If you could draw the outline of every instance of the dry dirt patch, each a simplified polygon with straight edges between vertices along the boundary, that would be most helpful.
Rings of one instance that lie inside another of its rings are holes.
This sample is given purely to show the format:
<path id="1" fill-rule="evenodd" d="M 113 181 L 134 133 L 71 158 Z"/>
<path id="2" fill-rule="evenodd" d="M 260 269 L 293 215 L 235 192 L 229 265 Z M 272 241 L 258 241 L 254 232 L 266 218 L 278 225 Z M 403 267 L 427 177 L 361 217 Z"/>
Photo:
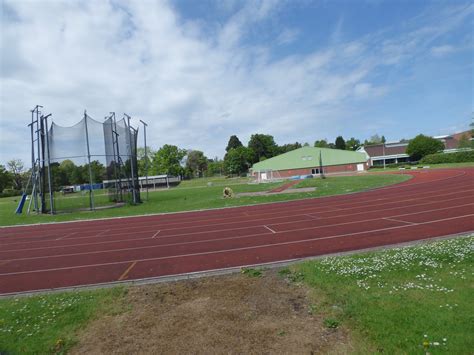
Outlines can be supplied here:
<path id="1" fill-rule="evenodd" d="M 170 283 L 131 287 L 124 305 L 130 309 L 119 315 L 102 317 L 88 326 L 80 336 L 79 344 L 72 350 L 72 354 L 130 354 L 134 353 L 173 354 L 251 354 L 305 354 L 335 352 L 348 350 L 348 337 L 342 329 L 328 329 L 323 326 L 323 317 L 311 311 L 311 301 L 308 289 L 301 285 L 288 282 L 278 275 L 275 270 L 265 272 L 263 277 L 250 277 L 246 275 L 232 275 L 204 278 Z"/>

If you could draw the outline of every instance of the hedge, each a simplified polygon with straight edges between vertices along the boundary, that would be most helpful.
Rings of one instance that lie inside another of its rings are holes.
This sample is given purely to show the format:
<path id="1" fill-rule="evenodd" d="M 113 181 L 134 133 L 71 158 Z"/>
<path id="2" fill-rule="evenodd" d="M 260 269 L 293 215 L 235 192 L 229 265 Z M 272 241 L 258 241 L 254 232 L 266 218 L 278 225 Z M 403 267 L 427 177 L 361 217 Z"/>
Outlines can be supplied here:
<path id="1" fill-rule="evenodd" d="M 474 162 L 474 149 L 469 151 L 463 151 L 451 153 L 441 153 L 431 154 L 424 157 L 420 160 L 419 164 L 430 164 L 451 163 Z"/>

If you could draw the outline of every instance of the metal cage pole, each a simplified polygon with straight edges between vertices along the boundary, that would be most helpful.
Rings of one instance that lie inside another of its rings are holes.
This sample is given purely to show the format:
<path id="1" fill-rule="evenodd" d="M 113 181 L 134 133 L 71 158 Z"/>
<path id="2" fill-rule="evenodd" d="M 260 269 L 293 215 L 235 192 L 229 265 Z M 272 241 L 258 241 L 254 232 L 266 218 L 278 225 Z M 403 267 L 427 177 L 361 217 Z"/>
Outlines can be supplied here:
<path id="1" fill-rule="evenodd" d="M 144 121 L 140 120 L 144 127 L 144 139 L 145 153 L 145 173 L 146 191 L 146 196 L 147 202 L 149 197 L 148 180 L 148 160 L 147 151 L 146 132 L 146 127 L 148 126 Z"/>
<path id="2" fill-rule="evenodd" d="M 123 114 L 127 117 L 129 138 L 130 150 L 130 163 L 131 169 L 132 189 L 132 195 L 133 203 L 135 204 L 137 203 L 136 194 L 136 190 L 134 172 L 133 156 L 132 137 L 130 122 L 131 117 L 125 113 Z"/>
<path id="3" fill-rule="evenodd" d="M 114 162 L 115 169 L 118 170 L 118 178 L 120 202 L 124 201 L 123 200 L 122 185 L 121 176 L 121 172 L 120 168 L 121 160 L 119 148 L 119 144 L 118 139 L 119 135 L 117 131 L 117 127 L 116 120 L 115 112 L 112 112 L 113 118 L 114 127 L 113 134 L 116 140 L 112 142 L 116 145 L 117 159 L 118 160 Z"/>
<path id="4" fill-rule="evenodd" d="M 49 144 L 48 123 L 48 117 L 52 115 L 51 114 L 47 114 L 49 115 L 42 117 L 45 123 L 46 131 L 46 148 L 47 152 L 48 170 L 48 186 L 49 190 L 50 208 L 50 214 L 54 214 L 53 193 L 52 189 L 51 170 L 50 149 Z"/>
<path id="5" fill-rule="evenodd" d="M 89 193 L 90 201 L 90 210 L 94 210 L 95 206 L 94 205 L 94 198 L 93 194 L 92 177 L 91 160 L 90 159 L 91 155 L 90 154 L 90 150 L 88 132 L 87 115 L 86 111 L 84 111 L 85 129 L 86 141 L 87 151 L 88 165 L 89 175 L 89 179 L 90 195 Z"/>

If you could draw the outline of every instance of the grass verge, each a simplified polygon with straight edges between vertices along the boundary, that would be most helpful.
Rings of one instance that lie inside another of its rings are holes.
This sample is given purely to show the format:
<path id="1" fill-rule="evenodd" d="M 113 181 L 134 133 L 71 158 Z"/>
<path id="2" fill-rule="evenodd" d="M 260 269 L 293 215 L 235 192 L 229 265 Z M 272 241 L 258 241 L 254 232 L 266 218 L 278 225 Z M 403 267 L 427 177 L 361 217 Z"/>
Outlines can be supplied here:
<path id="1" fill-rule="evenodd" d="M 306 262 L 295 266 L 295 274 L 312 287 L 317 303 L 316 307 L 326 314 L 327 326 L 337 327 L 342 324 L 350 328 L 359 344 L 356 348 L 366 348 L 367 344 L 377 352 L 393 354 L 412 354 L 428 352 L 432 354 L 448 353 L 453 354 L 470 354 L 474 346 L 474 305 L 472 301 L 474 276 L 473 258 L 474 234 L 469 237 L 452 239 L 427 243 L 420 246 L 408 247 L 344 257 L 331 257 L 315 261 Z"/>
<path id="2" fill-rule="evenodd" d="M 323 180 L 313 179 L 301 182 L 298 187 L 304 187 L 306 183 L 318 188 L 313 192 L 268 195 L 264 196 L 250 196 L 228 199 L 222 197 L 223 185 L 223 179 L 210 180 L 205 178 L 205 186 L 201 185 L 197 182 L 185 184 L 166 190 L 150 192 L 148 201 L 136 206 L 127 205 L 119 208 L 69 213 L 53 215 L 18 215 L 14 213 L 19 197 L 0 199 L 0 226 L 37 223 L 42 223 L 136 215 L 197 210 L 201 209 L 218 208 L 274 202 L 349 193 L 398 183 L 410 179 L 409 175 L 382 174 L 376 175 L 365 174 L 357 176 L 331 177 Z M 283 183 L 255 184 L 241 183 L 242 179 L 228 179 L 227 182 L 232 188 L 235 193 L 247 192 L 268 191 L 281 185 Z M 207 186 L 207 182 L 212 182 L 211 186 Z"/>
<path id="3" fill-rule="evenodd" d="M 126 292 L 124 288 L 115 288 L 89 291 L 69 292 L 14 298 L 0 299 L 0 354 L 31 354 L 64 353 L 76 343 L 76 333 L 87 324 L 90 320 L 105 314 L 115 314 L 122 311 L 120 300 Z"/>

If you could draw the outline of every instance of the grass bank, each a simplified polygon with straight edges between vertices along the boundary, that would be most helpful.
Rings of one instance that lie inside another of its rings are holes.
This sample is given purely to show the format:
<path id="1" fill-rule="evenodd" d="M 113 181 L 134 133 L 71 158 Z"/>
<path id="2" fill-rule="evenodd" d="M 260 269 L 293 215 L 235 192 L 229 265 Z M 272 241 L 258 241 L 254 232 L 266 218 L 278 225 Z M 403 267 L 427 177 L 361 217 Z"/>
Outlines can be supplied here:
<path id="1" fill-rule="evenodd" d="M 474 348 L 474 305 L 472 301 L 474 277 L 474 258 L 473 254 L 474 236 L 459 238 L 427 243 L 423 245 L 344 257 L 332 257 L 300 264 L 295 267 L 296 275 L 313 289 L 316 301 L 315 308 L 326 315 L 326 323 L 332 327 L 344 326 L 350 328 L 364 353 L 368 346 L 372 351 L 393 354 L 412 354 L 428 352 L 432 354 L 470 354 Z"/>
<path id="2" fill-rule="evenodd" d="M 123 311 L 120 300 L 124 297 L 126 291 L 122 288 L 115 288 L 91 291 L 69 292 L 6 299 L 0 299 L 0 354 L 31 354 L 64 353 L 76 343 L 76 333 L 85 326 L 93 319 L 106 315 L 112 315 Z"/>
<path id="3" fill-rule="evenodd" d="M 42 223 L 101 218 L 184 211 L 247 205 L 333 195 L 359 191 L 398 183 L 409 179 L 409 175 L 375 175 L 366 174 L 357 176 L 331 177 L 323 180 L 313 179 L 301 182 L 297 187 L 313 186 L 318 188 L 313 192 L 260 196 L 248 196 L 230 199 L 223 199 L 222 194 L 223 186 L 230 186 L 235 193 L 248 192 L 267 191 L 281 185 L 283 183 L 254 184 L 242 183 L 243 179 L 198 179 L 185 182 L 174 188 L 150 192 L 148 201 L 136 206 L 127 205 L 123 207 L 102 210 L 67 213 L 54 215 L 15 215 L 14 211 L 18 202 L 18 197 L 0 199 L 0 226 L 37 223 Z M 141 197 L 146 197 L 144 192 Z"/>

